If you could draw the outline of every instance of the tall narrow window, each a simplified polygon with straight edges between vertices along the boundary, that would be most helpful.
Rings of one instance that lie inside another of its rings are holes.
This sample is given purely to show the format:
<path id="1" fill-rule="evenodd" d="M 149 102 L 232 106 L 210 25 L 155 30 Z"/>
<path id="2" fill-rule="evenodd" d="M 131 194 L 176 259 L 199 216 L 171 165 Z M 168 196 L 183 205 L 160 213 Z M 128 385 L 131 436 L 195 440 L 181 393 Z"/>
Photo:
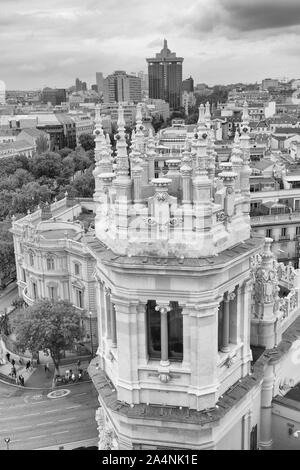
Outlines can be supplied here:
<path id="1" fill-rule="evenodd" d="M 54 270 L 55 266 L 54 265 L 54 258 L 52 257 L 48 257 L 47 260 L 47 270 Z"/>
<path id="2" fill-rule="evenodd" d="M 149 300 L 147 303 L 147 321 L 148 329 L 147 327 L 148 335 L 148 351 L 150 359 L 160 359 L 161 355 L 161 323 L 160 312 L 155 310 L 156 304 L 156 300 Z"/>
<path id="3" fill-rule="evenodd" d="M 266 229 L 266 236 L 267 238 L 271 238 L 272 236 L 272 230 L 270 229 Z"/>
<path id="4" fill-rule="evenodd" d="M 83 294 L 82 290 L 78 289 L 75 289 L 76 297 L 76 306 L 80 308 L 83 308 Z"/>
<path id="5" fill-rule="evenodd" d="M 36 283 L 33 282 L 32 284 L 33 290 L 33 295 L 35 301 L 37 298 L 37 287 Z"/>
<path id="6" fill-rule="evenodd" d="M 51 286 L 49 288 L 48 286 L 49 293 L 49 297 L 51 300 L 55 300 L 56 298 L 56 288 Z"/>
<path id="7" fill-rule="evenodd" d="M 257 450 L 257 425 L 255 425 L 252 429 L 250 435 L 250 450 Z"/>
<path id="8" fill-rule="evenodd" d="M 284 238 L 285 238 L 287 234 L 287 230 L 286 227 L 283 227 L 281 230 L 281 237 Z"/>
<path id="9" fill-rule="evenodd" d="M 178 302 L 170 302 L 171 309 L 168 313 L 168 347 L 169 359 L 172 360 L 182 361 L 183 357 L 183 325 L 182 308 L 179 307 Z"/>
<path id="10" fill-rule="evenodd" d="M 75 275 L 79 275 L 80 273 L 80 267 L 78 263 L 75 263 L 74 266 Z"/>
<path id="11" fill-rule="evenodd" d="M 222 301 L 219 306 L 218 313 L 218 350 L 220 351 L 223 344 L 223 322 L 224 306 L 224 302 Z"/>
<path id="12" fill-rule="evenodd" d="M 29 256 L 29 260 L 30 266 L 34 266 L 34 258 L 32 253 L 30 251 Z"/>

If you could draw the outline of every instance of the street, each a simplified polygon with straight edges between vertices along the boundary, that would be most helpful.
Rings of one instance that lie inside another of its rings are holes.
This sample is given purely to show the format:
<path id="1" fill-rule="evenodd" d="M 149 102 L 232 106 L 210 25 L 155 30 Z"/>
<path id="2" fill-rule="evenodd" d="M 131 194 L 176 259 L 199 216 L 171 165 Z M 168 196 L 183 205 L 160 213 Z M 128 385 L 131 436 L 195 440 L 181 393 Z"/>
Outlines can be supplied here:
<path id="1" fill-rule="evenodd" d="M 90 382 L 79 384 L 63 388 L 71 392 L 63 398 L 47 398 L 49 391 L 32 391 L 14 388 L 0 383 L 0 450 L 6 449 L 7 445 L 3 439 L 10 438 L 9 449 L 13 450 L 30 449 L 41 449 L 53 446 L 59 447 L 67 443 L 75 443 L 87 441 L 86 445 L 97 445 L 97 428 L 95 418 L 95 413 L 98 406 L 97 396 Z M 67 445 L 66 448 L 74 448 L 75 446 Z"/>
<path id="2" fill-rule="evenodd" d="M 15 282 L 14 284 L 9 286 L 3 291 L 1 291 L 0 296 L 0 313 L 4 313 L 4 310 L 9 308 L 10 307 L 13 300 L 18 297 L 18 289 Z M 15 286 L 15 288 L 12 287 Z"/>

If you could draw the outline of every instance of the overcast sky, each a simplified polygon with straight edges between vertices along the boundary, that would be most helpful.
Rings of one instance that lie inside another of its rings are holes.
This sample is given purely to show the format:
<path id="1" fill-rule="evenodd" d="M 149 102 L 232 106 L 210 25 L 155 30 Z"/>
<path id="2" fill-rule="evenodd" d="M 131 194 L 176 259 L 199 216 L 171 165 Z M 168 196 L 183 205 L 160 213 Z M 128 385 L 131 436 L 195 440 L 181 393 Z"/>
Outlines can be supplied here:
<path id="1" fill-rule="evenodd" d="M 4 80 L 8 89 L 31 89 L 46 86 L 66 87 L 74 84 L 76 76 L 90 84 L 95 83 L 95 71 L 101 71 L 106 75 L 117 69 L 131 71 L 147 70 L 145 58 L 153 56 L 162 49 L 164 36 L 168 41 L 169 48 L 183 58 L 183 78 L 193 75 L 196 83 L 205 82 L 209 84 L 258 81 L 266 77 L 283 78 L 300 78 L 300 0 L 187 0 L 83 0 L 0 0 L 0 79 Z"/>

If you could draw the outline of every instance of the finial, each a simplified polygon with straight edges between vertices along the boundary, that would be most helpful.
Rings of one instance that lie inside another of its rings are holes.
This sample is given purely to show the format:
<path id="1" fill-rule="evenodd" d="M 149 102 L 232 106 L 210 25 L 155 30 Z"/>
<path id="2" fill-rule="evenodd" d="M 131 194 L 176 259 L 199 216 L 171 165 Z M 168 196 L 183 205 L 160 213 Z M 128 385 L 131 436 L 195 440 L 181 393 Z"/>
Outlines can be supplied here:
<path id="1" fill-rule="evenodd" d="M 207 101 L 205 107 L 205 116 L 206 120 L 210 121 L 211 116 L 210 109 L 210 105 L 209 101 Z"/>
<path id="2" fill-rule="evenodd" d="M 117 124 L 119 128 L 121 127 L 125 127 L 124 112 L 124 110 L 121 103 L 119 103 L 118 112 L 118 119 Z"/>
<path id="3" fill-rule="evenodd" d="M 167 39 L 164 39 L 164 49 L 167 49 Z"/>
<path id="4" fill-rule="evenodd" d="M 203 104 L 202 103 L 199 107 L 199 113 L 198 124 L 204 124 L 205 122 L 205 109 Z"/>
<path id="5" fill-rule="evenodd" d="M 142 103 L 138 103 L 137 105 L 136 118 L 137 128 L 142 125 Z"/>
<path id="6" fill-rule="evenodd" d="M 95 107 L 95 121 L 101 122 L 101 104 L 97 104 Z"/>

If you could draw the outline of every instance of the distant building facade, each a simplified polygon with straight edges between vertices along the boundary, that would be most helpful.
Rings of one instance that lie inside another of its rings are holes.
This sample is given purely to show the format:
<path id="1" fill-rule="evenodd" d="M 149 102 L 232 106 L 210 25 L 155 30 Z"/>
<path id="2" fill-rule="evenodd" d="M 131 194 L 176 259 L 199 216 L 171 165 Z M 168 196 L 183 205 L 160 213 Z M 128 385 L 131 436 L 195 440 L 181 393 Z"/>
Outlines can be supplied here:
<path id="1" fill-rule="evenodd" d="M 96 79 L 97 91 L 99 94 L 103 94 L 104 92 L 104 82 L 103 73 L 101 72 L 96 72 Z"/>
<path id="2" fill-rule="evenodd" d="M 111 103 L 126 102 L 130 101 L 134 103 L 137 103 L 141 101 L 141 78 L 132 75 L 128 75 L 125 71 L 116 71 L 104 79 L 104 89 L 103 98 L 105 103 Z"/>
<path id="3" fill-rule="evenodd" d="M 194 81 L 192 77 L 191 76 L 187 79 L 183 80 L 182 85 L 182 92 L 186 91 L 187 92 L 189 93 L 194 91 Z"/>
<path id="4" fill-rule="evenodd" d="M 83 210 L 93 210 L 93 201 L 77 202 L 65 198 L 51 205 L 42 208 L 15 222 L 12 229 L 15 242 L 15 249 L 18 289 L 26 304 L 30 306 L 40 299 L 59 300 L 67 300 L 75 306 L 81 318 L 85 333 L 84 341 L 90 348 L 92 341 L 94 352 L 98 344 L 96 309 L 94 292 L 95 280 L 93 276 L 95 261 L 86 248 L 84 229 L 80 222 L 74 223 L 72 218 L 79 217 Z M 91 312 L 91 325 L 90 323 L 89 312 Z"/>
<path id="5" fill-rule="evenodd" d="M 44 88 L 42 92 L 41 101 L 46 104 L 50 102 L 53 106 L 60 105 L 62 105 L 60 104 L 67 101 L 66 89 L 58 89 Z"/>

